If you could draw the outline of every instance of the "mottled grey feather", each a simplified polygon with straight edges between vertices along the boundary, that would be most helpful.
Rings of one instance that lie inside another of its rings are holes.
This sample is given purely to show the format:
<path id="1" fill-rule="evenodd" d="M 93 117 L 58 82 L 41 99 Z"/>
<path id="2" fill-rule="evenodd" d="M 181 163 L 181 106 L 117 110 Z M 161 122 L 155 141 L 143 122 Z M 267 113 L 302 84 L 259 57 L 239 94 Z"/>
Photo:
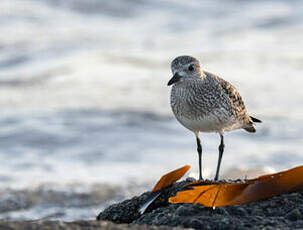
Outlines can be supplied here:
<path id="1" fill-rule="evenodd" d="M 235 113 L 238 121 L 242 122 L 245 130 L 246 127 L 247 128 L 252 131 L 253 125 L 253 121 L 247 112 L 243 101 L 241 96 L 238 91 L 233 85 L 221 78 L 213 74 L 208 72 L 204 72 L 206 75 L 214 79 L 218 82 L 222 89 L 229 99 L 231 103 L 232 107 L 232 109 Z"/>
<path id="2" fill-rule="evenodd" d="M 173 73 L 178 71 L 184 73 L 183 80 L 173 85 L 171 92 L 171 107 L 178 121 L 189 129 L 195 132 L 222 132 L 242 128 L 249 132 L 255 132 L 253 120 L 248 114 L 243 101 L 239 93 L 235 87 L 223 79 L 211 73 L 201 70 L 199 62 L 195 58 L 188 56 L 182 56 L 175 59 L 172 63 L 172 69 Z M 195 73 L 190 73 L 185 67 L 192 63 L 196 65 L 197 69 Z"/>

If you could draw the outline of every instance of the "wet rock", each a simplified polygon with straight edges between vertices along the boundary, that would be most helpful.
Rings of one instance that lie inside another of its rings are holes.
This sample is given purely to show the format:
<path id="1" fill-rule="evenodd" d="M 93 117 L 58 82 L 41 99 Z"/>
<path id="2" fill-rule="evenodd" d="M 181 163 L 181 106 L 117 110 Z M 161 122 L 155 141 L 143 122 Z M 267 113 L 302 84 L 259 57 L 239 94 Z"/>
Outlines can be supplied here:
<path id="1" fill-rule="evenodd" d="M 189 181 L 182 181 L 166 189 L 156 202 L 150 207 L 145 214 L 141 215 L 138 212 L 139 207 L 148 197 L 149 193 L 145 193 L 140 196 L 131 199 L 118 204 L 112 205 L 99 214 L 98 220 L 110 220 L 119 223 L 129 223 L 143 225 L 147 225 L 179 227 L 202 229 L 289 229 L 298 228 L 300 220 L 302 222 L 303 201 L 301 193 L 286 194 L 269 199 L 257 202 L 239 206 L 211 208 L 204 207 L 199 204 L 169 204 L 167 200 L 171 196 L 175 195 L 184 185 L 189 183 Z"/>
<path id="2" fill-rule="evenodd" d="M 299 210 L 296 208 L 294 209 L 286 215 L 286 218 L 292 221 L 295 221 L 299 219 L 302 219 L 302 215 L 300 211 L 301 210 Z"/>
<path id="3" fill-rule="evenodd" d="M 107 208 L 97 216 L 97 220 L 107 220 L 112 221 L 116 223 L 130 223 L 138 219 L 141 215 L 138 210 L 143 203 L 149 198 L 150 192 L 147 192 L 138 197 L 135 197 L 130 200 L 123 201 L 122 203 L 112 205 Z M 165 207 L 169 205 L 168 200 L 170 196 L 174 195 L 183 188 L 184 185 L 194 180 L 191 179 L 187 179 L 187 180 L 174 185 L 164 190 L 154 203 L 146 210 L 147 213 L 153 210 L 161 207 Z"/>
<path id="4" fill-rule="evenodd" d="M 192 207 L 188 207 L 188 206 L 183 205 L 179 207 L 176 210 L 175 214 L 179 216 L 191 216 L 193 214 L 194 210 Z"/>
<path id="5" fill-rule="evenodd" d="M 230 207 L 228 208 L 229 212 L 229 214 L 237 216 L 247 216 L 248 214 L 246 209 L 240 206 L 233 206 L 235 207 Z"/>
<path id="6" fill-rule="evenodd" d="M 303 220 L 300 220 L 296 221 L 296 222 L 294 226 L 294 228 L 302 228 L 303 224 Z"/>
<path id="7" fill-rule="evenodd" d="M 185 221 L 184 221 L 182 225 L 184 226 L 182 227 L 189 228 L 202 229 L 204 225 L 203 220 L 197 219 L 199 218 L 196 218 L 192 219 L 188 219 Z"/>

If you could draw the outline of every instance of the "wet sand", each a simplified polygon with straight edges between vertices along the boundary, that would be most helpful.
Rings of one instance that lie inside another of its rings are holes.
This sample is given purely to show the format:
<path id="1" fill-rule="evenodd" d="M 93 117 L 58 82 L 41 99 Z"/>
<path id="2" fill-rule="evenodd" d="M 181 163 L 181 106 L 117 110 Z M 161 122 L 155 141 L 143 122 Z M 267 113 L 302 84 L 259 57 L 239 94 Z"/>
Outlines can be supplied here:
<path id="1" fill-rule="evenodd" d="M 178 228 L 174 228 L 162 226 L 163 227 L 150 226 L 144 225 L 122 224 L 116 224 L 111 222 L 105 221 L 76 221 L 72 222 L 52 221 L 42 221 L 32 222 L 28 221 L 24 222 L 10 222 L 0 221 L 0 229 L 13 230 L 25 229 L 28 230 L 37 230 L 35 229 L 44 230 L 83 230 L 81 229 L 90 230 L 110 229 L 115 230 L 126 230 L 130 229 L 137 230 L 151 230 L 155 229 L 159 230 L 180 229 Z"/>

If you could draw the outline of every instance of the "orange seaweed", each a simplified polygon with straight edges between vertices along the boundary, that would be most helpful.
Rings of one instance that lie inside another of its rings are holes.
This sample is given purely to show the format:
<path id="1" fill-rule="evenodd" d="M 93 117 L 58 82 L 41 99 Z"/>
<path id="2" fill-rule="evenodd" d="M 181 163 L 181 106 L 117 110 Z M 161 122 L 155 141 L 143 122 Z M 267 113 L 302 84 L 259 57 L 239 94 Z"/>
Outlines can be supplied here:
<path id="1" fill-rule="evenodd" d="M 153 192 L 155 192 L 162 189 L 167 187 L 171 185 L 182 177 L 183 177 L 186 172 L 190 169 L 190 166 L 188 165 L 186 165 L 180 168 L 170 172 L 162 176 L 161 178 L 154 187 L 152 191 Z"/>
<path id="2" fill-rule="evenodd" d="M 257 201 L 286 193 L 303 190 L 303 166 L 299 166 L 299 167 L 273 174 L 266 175 L 240 183 L 227 183 L 219 184 L 215 182 L 211 185 L 208 181 L 203 186 L 203 181 L 191 184 L 185 187 L 189 190 L 178 192 L 176 196 L 168 198 L 170 203 L 200 203 L 207 207 L 211 207 L 228 206 L 244 204 Z"/>

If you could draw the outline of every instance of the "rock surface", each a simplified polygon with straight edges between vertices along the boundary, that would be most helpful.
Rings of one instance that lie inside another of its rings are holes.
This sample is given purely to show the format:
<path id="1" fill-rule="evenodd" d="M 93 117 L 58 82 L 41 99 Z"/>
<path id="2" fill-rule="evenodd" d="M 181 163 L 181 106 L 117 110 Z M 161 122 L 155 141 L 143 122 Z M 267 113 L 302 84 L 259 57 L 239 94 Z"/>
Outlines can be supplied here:
<path id="1" fill-rule="evenodd" d="M 213 208 L 206 208 L 199 204 L 169 204 L 167 201 L 169 197 L 174 195 L 183 188 L 181 187 L 194 179 L 188 178 L 187 180 L 175 184 L 169 188 L 165 189 L 163 193 L 147 211 L 145 214 L 141 215 L 138 211 L 140 205 L 146 201 L 150 193 L 146 192 L 140 196 L 110 206 L 98 215 L 97 220 L 108 220 L 117 223 L 147 224 L 147 225 L 179 227 L 201 229 L 259 229 L 263 228 L 268 229 L 290 229 L 303 228 L 303 192 L 299 193 L 286 194 L 258 202 L 239 206 Z"/>

